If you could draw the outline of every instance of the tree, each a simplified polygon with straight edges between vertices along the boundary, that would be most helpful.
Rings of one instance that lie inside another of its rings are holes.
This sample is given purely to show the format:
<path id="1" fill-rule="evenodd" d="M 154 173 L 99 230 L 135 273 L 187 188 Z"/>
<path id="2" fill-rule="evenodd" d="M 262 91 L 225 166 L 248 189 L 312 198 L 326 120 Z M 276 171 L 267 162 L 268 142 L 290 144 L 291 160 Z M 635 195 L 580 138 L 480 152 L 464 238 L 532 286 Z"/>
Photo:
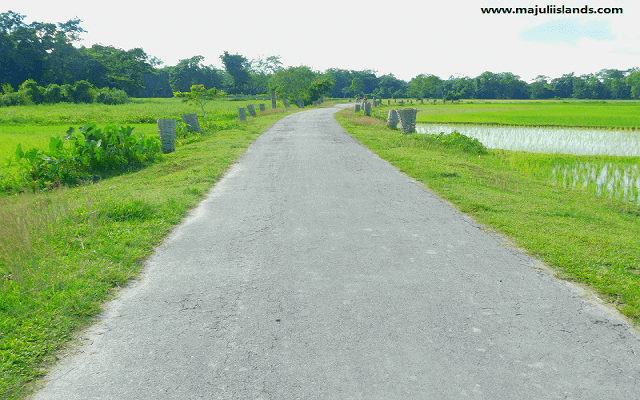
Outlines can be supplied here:
<path id="1" fill-rule="evenodd" d="M 178 64 L 174 67 L 168 67 L 169 81 L 173 91 L 177 91 L 184 92 L 189 91 L 192 85 L 202 84 L 207 89 L 221 87 L 222 83 L 221 72 L 213 66 L 203 66 L 204 56 L 198 55 L 188 59 L 180 60 Z"/>
<path id="2" fill-rule="evenodd" d="M 389 74 L 381 77 L 378 81 L 378 89 L 373 92 L 373 94 L 380 98 L 390 98 L 392 94 L 400 90 L 404 91 L 407 85 L 404 81 L 397 79 L 393 74 Z"/>
<path id="3" fill-rule="evenodd" d="M 311 101 L 311 97 L 310 89 L 313 82 L 317 79 L 318 75 L 308 67 L 304 66 L 292 67 L 277 71 L 275 75 L 269 80 L 269 87 L 271 91 L 275 92 L 278 97 L 285 98 L 296 103 L 301 101 L 307 104 Z"/>
<path id="4" fill-rule="evenodd" d="M 364 94 L 364 89 L 365 87 L 363 81 L 358 77 L 354 77 L 349 88 L 350 92 L 351 93 L 356 96 L 363 96 Z"/>
<path id="5" fill-rule="evenodd" d="M 500 75 L 487 71 L 480 75 L 475 79 L 476 87 L 476 97 L 483 99 L 495 99 L 499 97 L 500 91 Z"/>
<path id="6" fill-rule="evenodd" d="M 640 70 L 636 69 L 632 69 L 630 73 L 625 79 L 625 83 L 628 85 L 630 92 L 630 97 L 634 99 L 640 99 Z"/>
<path id="7" fill-rule="evenodd" d="M 230 93 L 244 93 L 250 80 L 249 69 L 250 65 L 244 56 L 237 54 L 232 55 L 225 51 L 220 57 L 225 67 L 226 72 L 230 74 L 233 79 L 233 85 L 230 89 Z"/>
<path id="8" fill-rule="evenodd" d="M 102 66 L 101 71 L 104 74 L 93 74 L 87 79 L 97 87 L 107 86 L 124 90 L 128 95 L 132 96 L 143 90 L 142 79 L 142 75 L 153 72 L 153 68 L 150 63 L 148 55 L 140 48 L 136 48 L 128 50 L 119 49 L 112 46 L 105 46 L 96 44 L 89 48 L 82 47 L 80 51 Z M 104 81 L 106 77 L 106 85 Z"/>
<path id="9" fill-rule="evenodd" d="M 445 98 L 444 87 L 444 81 L 440 78 L 431 74 L 421 74 L 411 79 L 409 86 L 408 94 L 413 97 L 426 98 Z"/>
<path id="10" fill-rule="evenodd" d="M 538 75 L 534 80 L 529 86 L 532 99 L 548 99 L 554 97 L 554 93 L 551 87 L 548 82 L 549 78 L 548 76 Z"/>
<path id="11" fill-rule="evenodd" d="M 250 94 L 263 94 L 269 92 L 269 80 L 276 72 L 282 69 L 282 64 L 280 60 L 280 56 L 270 56 L 265 59 L 259 58 L 251 61 L 249 69 L 250 71 L 250 80 L 246 91 Z"/>
<path id="12" fill-rule="evenodd" d="M 218 91 L 216 88 L 206 89 L 204 85 L 200 84 L 196 85 L 192 85 L 189 92 L 175 92 L 173 96 L 181 98 L 185 102 L 194 103 L 200 106 L 201 110 L 203 114 L 204 122 L 207 127 L 208 123 L 204 106 L 209 102 L 217 98 L 225 96 L 227 94 L 223 91 Z"/>
<path id="13" fill-rule="evenodd" d="M 323 96 L 331 92 L 331 90 L 333 87 L 333 81 L 326 77 L 322 77 L 317 79 L 310 84 L 309 92 L 309 96 L 310 100 L 318 100 Z"/>
<path id="14" fill-rule="evenodd" d="M 564 98 L 568 98 L 573 97 L 574 89 L 574 81 L 579 80 L 579 78 L 575 77 L 574 72 L 562 75 L 562 77 L 554 79 L 551 82 L 556 97 Z"/>
<path id="15" fill-rule="evenodd" d="M 341 69 L 332 68 L 325 71 L 325 75 L 334 83 L 332 90 L 329 96 L 334 97 L 344 97 L 350 94 L 349 88 L 351 84 L 353 78 L 351 72 L 347 70 Z"/>

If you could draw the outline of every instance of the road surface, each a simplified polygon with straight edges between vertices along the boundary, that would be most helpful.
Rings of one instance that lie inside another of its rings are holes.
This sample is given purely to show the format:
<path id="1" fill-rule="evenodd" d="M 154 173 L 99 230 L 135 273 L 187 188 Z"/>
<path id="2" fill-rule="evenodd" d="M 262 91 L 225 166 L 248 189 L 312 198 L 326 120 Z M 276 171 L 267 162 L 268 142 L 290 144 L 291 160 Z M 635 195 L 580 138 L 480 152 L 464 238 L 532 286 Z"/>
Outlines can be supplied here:
<path id="1" fill-rule="evenodd" d="M 350 138 L 332 118 L 338 107 L 301 112 L 284 118 L 264 133 L 148 262 L 143 276 L 110 305 L 96 325 L 87 332 L 77 355 L 65 359 L 47 378 L 48 385 L 36 395 L 36 399 L 437 399 L 640 399 L 640 338 L 620 319 L 585 301 L 568 284 L 540 271 L 539 263 L 506 244 L 499 236 L 490 234 Z"/>

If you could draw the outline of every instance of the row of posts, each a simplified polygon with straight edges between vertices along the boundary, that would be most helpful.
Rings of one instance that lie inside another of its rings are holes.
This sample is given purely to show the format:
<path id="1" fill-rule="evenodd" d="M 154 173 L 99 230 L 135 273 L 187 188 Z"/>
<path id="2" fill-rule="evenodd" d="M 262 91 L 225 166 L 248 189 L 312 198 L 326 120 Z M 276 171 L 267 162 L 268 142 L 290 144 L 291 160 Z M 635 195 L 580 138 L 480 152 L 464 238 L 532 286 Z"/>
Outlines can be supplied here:
<path id="1" fill-rule="evenodd" d="M 257 117 L 255 106 L 250 104 L 245 107 L 238 108 L 238 114 L 240 121 L 247 121 L 247 110 L 249 115 L 253 117 Z M 271 96 L 271 108 L 273 109 L 277 108 L 276 105 L 276 95 L 274 92 Z M 283 97 L 282 101 L 286 109 L 291 107 L 291 106 L 287 99 Z M 322 98 L 313 102 L 313 106 L 319 106 L 325 100 Z M 259 104 L 259 108 L 262 113 L 266 108 L 264 104 Z M 296 105 L 300 108 L 304 108 L 304 104 L 301 100 Z"/>
<path id="2" fill-rule="evenodd" d="M 398 122 L 400 123 L 400 127 L 402 134 L 412 133 L 416 132 L 415 127 L 416 123 L 417 111 L 415 107 L 410 109 L 405 109 L 397 110 L 393 109 L 388 112 L 387 125 L 392 129 L 397 129 Z M 374 99 L 371 103 L 366 100 L 361 103 L 356 103 L 355 107 L 355 111 L 358 112 L 362 110 L 366 116 L 371 116 L 371 106 L 375 107 L 380 104 L 380 100 Z"/>
<path id="3" fill-rule="evenodd" d="M 161 144 L 162 153 L 170 153 L 175 151 L 175 141 L 177 124 L 175 119 L 158 119 L 157 123 Z M 194 132 L 201 133 L 201 130 L 197 114 L 189 114 L 182 116 L 182 122 L 186 124 L 188 132 Z M 256 110 L 254 105 L 250 104 L 245 108 L 238 108 L 239 117 L 241 121 L 246 121 L 247 117 L 247 109 L 252 118 L 257 116 Z M 275 93 L 271 95 L 271 109 L 277 109 Z M 289 108 L 291 107 L 287 99 L 283 98 L 282 100 L 285 107 Z M 263 113 L 266 109 L 265 104 L 259 104 L 259 110 Z M 317 106 L 323 103 L 323 98 L 313 103 Z M 298 107 L 303 108 L 304 104 L 299 101 Z"/>

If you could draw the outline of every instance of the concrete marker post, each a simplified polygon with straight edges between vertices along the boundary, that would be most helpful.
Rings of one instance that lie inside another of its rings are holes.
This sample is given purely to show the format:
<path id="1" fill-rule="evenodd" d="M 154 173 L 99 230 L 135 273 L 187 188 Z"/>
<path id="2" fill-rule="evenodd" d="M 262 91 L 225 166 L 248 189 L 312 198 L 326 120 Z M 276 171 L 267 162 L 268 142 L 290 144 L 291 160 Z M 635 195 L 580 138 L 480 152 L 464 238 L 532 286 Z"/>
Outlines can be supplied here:
<path id="1" fill-rule="evenodd" d="M 170 153 L 175 151 L 176 119 L 158 119 L 157 123 L 161 145 L 161 149 L 164 154 Z"/>
<path id="2" fill-rule="evenodd" d="M 240 121 L 246 121 L 247 119 L 247 115 L 246 110 L 243 106 L 243 108 L 238 108 L 238 113 Z"/>
<path id="3" fill-rule="evenodd" d="M 188 114 L 181 117 L 183 123 L 185 123 L 189 132 L 194 132 L 201 133 L 201 130 L 197 114 L 193 113 L 194 114 Z"/>
<path id="4" fill-rule="evenodd" d="M 256 107 L 252 104 L 250 104 L 246 107 L 249 113 L 252 117 L 256 117 L 257 116 L 255 108 Z"/>

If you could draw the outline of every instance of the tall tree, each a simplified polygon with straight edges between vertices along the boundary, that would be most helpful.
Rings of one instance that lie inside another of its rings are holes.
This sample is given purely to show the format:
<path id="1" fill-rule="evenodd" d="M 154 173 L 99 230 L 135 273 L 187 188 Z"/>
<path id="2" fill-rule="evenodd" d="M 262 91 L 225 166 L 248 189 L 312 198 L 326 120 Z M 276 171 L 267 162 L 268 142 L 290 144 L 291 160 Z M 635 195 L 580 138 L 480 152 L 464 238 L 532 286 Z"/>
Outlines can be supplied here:
<path id="1" fill-rule="evenodd" d="M 204 56 L 198 55 L 188 59 L 180 60 L 176 66 L 170 68 L 169 75 L 169 80 L 173 91 L 186 92 L 190 90 L 191 86 L 200 84 L 204 85 L 206 89 L 216 88 L 220 88 L 222 84 L 221 72 L 212 66 L 207 66 L 203 65 Z"/>
<path id="2" fill-rule="evenodd" d="M 301 101 L 307 104 L 312 100 L 310 90 L 312 83 L 318 78 L 318 74 L 304 65 L 299 67 L 292 67 L 277 71 L 275 75 L 270 79 L 269 84 L 270 90 L 274 91 L 279 98 L 286 98 L 290 101 L 297 102 Z"/>
<path id="3" fill-rule="evenodd" d="M 225 68 L 226 72 L 230 74 L 233 79 L 233 85 L 230 89 L 230 93 L 242 93 L 246 90 L 250 80 L 250 76 L 249 71 L 250 65 L 248 61 L 244 56 L 237 54 L 233 55 L 224 50 L 224 54 L 220 56 Z"/>

